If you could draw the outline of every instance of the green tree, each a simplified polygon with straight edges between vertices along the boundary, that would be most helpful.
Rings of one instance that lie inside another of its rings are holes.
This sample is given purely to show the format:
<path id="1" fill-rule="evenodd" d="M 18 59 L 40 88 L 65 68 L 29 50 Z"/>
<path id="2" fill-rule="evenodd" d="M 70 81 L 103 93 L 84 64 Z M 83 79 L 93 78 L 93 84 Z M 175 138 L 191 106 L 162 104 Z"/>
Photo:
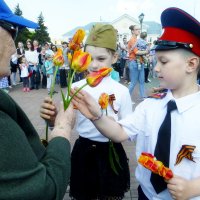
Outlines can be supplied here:
<path id="1" fill-rule="evenodd" d="M 38 18 L 39 29 L 37 29 L 35 30 L 34 39 L 38 40 L 40 44 L 44 44 L 46 42 L 51 42 L 51 40 L 49 36 L 49 34 L 47 30 L 48 30 L 46 26 L 44 24 L 44 18 L 42 14 L 42 12 L 41 12 Z"/>
<path id="2" fill-rule="evenodd" d="M 22 28 L 24 29 L 19 29 L 19 32 L 15 42 L 16 46 L 17 45 L 18 41 L 22 41 L 25 45 L 27 39 L 32 39 L 34 34 L 35 33 L 28 30 L 30 29 L 26 28 Z M 15 6 L 14 14 L 19 15 L 17 16 L 22 16 L 23 13 L 19 6 L 19 4 L 17 4 L 16 8 Z"/>

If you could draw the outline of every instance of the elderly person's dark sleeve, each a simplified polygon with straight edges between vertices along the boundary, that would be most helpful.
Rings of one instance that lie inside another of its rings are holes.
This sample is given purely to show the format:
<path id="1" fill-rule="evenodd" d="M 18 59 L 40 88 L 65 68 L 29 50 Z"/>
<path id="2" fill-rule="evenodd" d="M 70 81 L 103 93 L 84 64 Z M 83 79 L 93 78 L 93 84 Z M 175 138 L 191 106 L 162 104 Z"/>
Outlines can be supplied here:
<path id="1" fill-rule="evenodd" d="M 46 149 L 41 143 L 38 135 L 27 117 L 17 104 L 7 95 L 0 91 L 0 169 L 0 199 L 12 200 L 41 200 L 59 200 L 63 199 L 69 181 L 70 173 L 70 144 L 67 139 L 60 137 L 55 138 L 51 140 Z"/>

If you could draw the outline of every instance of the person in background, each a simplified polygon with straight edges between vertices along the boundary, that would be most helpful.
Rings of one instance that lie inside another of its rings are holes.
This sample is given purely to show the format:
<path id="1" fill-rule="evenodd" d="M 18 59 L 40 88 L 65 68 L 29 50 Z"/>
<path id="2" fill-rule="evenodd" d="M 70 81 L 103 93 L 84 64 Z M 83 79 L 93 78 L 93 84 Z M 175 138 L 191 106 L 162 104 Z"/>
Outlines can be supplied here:
<path id="1" fill-rule="evenodd" d="M 0 77 L 0 90 L 1 88 L 4 92 L 9 93 L 9 90 L 7 89 L 9 86 L 8 81 L 8 77 Z"/>
<path id="2" fill-rule="evenodd" d="M 122 79 L 125 73 L 124 71 L 127 59 L 127 54 L 128 50 L 127 43 L 128 45 L 127 40 L 127 38 L 125 37 L 124 36 L 123 41 L 122 45 L 120 42 L 121 55 L 120 64 L 120 76 Z"/>
<path id="3" fill-rule="evenodd" d="M 47 78 L 46 74 L 45 61 L 46 61 L 45 54 L 45 47 L 42 47 L 42 48 L 40 55 L 41 55 L 40 59 L 41 57 L 40 62 L 41 66 L 42 80 L 42 88 L 45 89 L 47 88 Z"/>
<path id="4" fill-rule="evenodd" d="M 44 63 L 45 67 L 47 80 L 47 86 L 48 94 L 50 94 L 51 86 L 53 82 L 54 66 L 53 62 L 52 57 L 51 55 L 46 53 L 45 56 L 45 65 Z"/>
<path id="5" fill-rule="evenodd" d="M 46 41 L 44 45 L 45 49 L 45 54 L 51 55 L 53 59 L 54 53 L 51 49 L 51 45 L 47 42 Z"/>
<path id="6" fill-rule="evenodd" d="M 30 91 L 29 86 L 29 74 L 28 70 L 29 66 L 27 61 L 25 57 L 26 56 L 24 56 L 20 58 L 20 64 L 19 64 L 21 71 L 21 77 L 23 81 L 23 92 L 28 92 Z"/>
<path id="7" fill-rule="evenodd" d="M 156 65 L 157 61 L 155 50 L 155 47 L 154 49 L 156 41 L 153 42 L 153 47 L 150 48 L 149 58 L 150 62 L 150 67 L 153 79 L 154 78 L 156 78 L 156 74 L 154 69 Z"/>
<path id="8" fill-rule="evenodd" d="M 137 41 L 137 46 L 136 46 L 139 51 L 149 51 L 148 44 L 146 40 L 147 40 L 147 32 L 142 32 L 140 33 L 140 37 Z M 138 70 L 141 70 L 142 66 L 143 63 L 145 68 L 146 66 L 147 68 L 148 63 L 148 59 L 147 54 L 145 55 L 136 55 L 136 60 L 138 68 Z"/>
<path id="9" fill-rule="evenodd" d="M 20 82 L 22 82 L 21 74 L 21 70 L 19 66 L 20 60 L 21 57 L 25 55 L 25 52 L 23 42 L 19 41 L 18 44 L 17 52 L 18 62 L 18 68 L 19 72 Z"/>
<path id="10" fill-rule="evenodd" d="M 56 77 L 56 84 L 60 84 L 60 68 L 57 72 Z M 54 53 L 54 55 L 57 53 L 58 49 L 56 45 L 52 45 L 52 47 L 51 48 Z M 55 68 L 54 67 L 54 69 L 55 69 Z"/>
<path id="11" fill-rule="evenodd" d="M 72 105 L 64 112 L 62 104 L 56 118 L 54 127 L 51 133 L 49 142 L 47 147 L 44 147 L 37 132 L 24 112 L 14 100 L 2 90 L 0 88 L 0 159 L 0 199 L 13 200 L 21 199 L 26 200 L 34 199 L 49 200 L 62 200 L 65 194 L 69 182 L 70 172 L 70 145 L 69 141 L 74 121 L 74 113 Z M 4 77 L 8 76 L 10 72 L 9 66 L 11 55 L 15 53 L 16 51 L 14 40 L 16 38 L 19 27 L 20 29 L 26 27 L 35 29 L 39 27 L 37 24 L 20 16 L 14 15 L 10 9 L 3 0 L 0 0 L 0 80 Z"/>
<path id="12" fill-rule="evenodd" d="M 63 51 L 64 63 L 64 67 L 68 68 L 69 67 L 68 56 L 67 56 L 69 52 L 68 43 L 67 42 L 63 42 L 62 45 Z"/>
<path id="13" fill-rule="evenodd" d="M 17 75 L 18 61 L 17 52 L 11 56 L 10 64 L 11 70 L 11 84 L 15 86 L 17 81 L 16 78 L 17 80 L 16 73 Z"/>
<path id="14" fill-rule="evenodd" d="M 32 74 L 30 78 L 30 88 L 31 90 L 36 89 L 37 89 L 36 86 L 36 75 L 37 67 L 39 62 L 38 55 L 37 51 L 34 50 L 34 47 L 31 41 L 28 39 L 26 44 L 27 46 L 27 50 L 25 52 L 25 56 L 27 61 L 29 65 L 29 72 L 32 72 Z"/>
<path id="15" fill-rule="evenodd" d="M 33 40 L 33 43 L 34 51 L 36 51 L 38 55 L 38 63 L 36 67 L 35 76 L 35 81 L 34 79 L 35 85 L 35 89 L 38 90 L 40 85 L 41 79 L 40 71 L 41 69 L 41 63 L 42 65 L 41 60 L 41 48 L 39 44 L 38 40 L 34 39 L 36 40 Z"/>
<path id="16" fill-rule="evenodd" d="M 138 68 L 138 65 L 136 60 L 136 56 L 138 55 L 142 56 L 143 55 L 149 54 L 147 50 L 142 51 L 138 50 L 137 45 L 137 37 L 138 37 L 140 33 L 140 29 L 138 25 L 132 25 L 128 28 L 131 30 L 132 36 L 128 43 L 129 61 L 129 66 L 128 64 L 130 77 L 131 82 L 129 86 L 129 91 L 131 96 L 138 81 L 139 83 L 140 99 L 138 100 L 144 100 L 145 96 L 144 79 L 144 66 L 142 63 L 141 68 Z"/>

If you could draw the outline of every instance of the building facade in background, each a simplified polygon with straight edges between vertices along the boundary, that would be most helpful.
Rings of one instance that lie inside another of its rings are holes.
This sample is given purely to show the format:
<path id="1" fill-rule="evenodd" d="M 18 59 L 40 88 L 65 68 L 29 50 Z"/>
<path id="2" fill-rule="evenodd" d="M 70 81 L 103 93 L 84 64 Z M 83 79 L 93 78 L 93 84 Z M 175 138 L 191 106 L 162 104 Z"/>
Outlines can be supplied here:
<path id="1" fill-rule="evenodd" d="M 136 19 L 127 14 L 125 14 L 116 19 L 111 22 L 105 22 L 101 21 L 101 23 L 105 23 L 113 25 L 118 31 L 119 38 L 119 42 L 122 42 L 122 39 L 125 37 L 129 40 L 131 36 L 131 31 L 130 33 L 129 26 L 132 25 L 137 25 L 141 26 L 140 22 Z M 146 31 L 148 35 L 147 40 L 147 41 L 152 43 L 155 40 L 161 35 L 162 29 L 161 24 L 151 21 L 144 21 L 142 24 L 142 31 Z M 98 23 L 100 22 L 92 22 L 84 26 L 79 26 L 63 34 L 63 38 L 58 41 L 54 41 L 59 44 L 61 40 L 63 41 L 67 41 L 73 36 L 77 29 L 82 28 L 86 31 L 86 38 L 93 24 Z"/>

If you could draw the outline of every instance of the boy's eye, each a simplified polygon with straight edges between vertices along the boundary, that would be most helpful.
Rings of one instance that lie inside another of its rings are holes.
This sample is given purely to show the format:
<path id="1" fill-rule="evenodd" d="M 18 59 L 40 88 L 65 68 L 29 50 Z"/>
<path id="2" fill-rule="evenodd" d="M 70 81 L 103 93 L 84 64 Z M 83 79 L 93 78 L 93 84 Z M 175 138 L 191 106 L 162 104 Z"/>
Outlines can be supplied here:
<path id="1" fill-rule="evenodd" d="M 159 61 L 163 64 L 166 64 L 167 62 L 168 61 L 163 59 Z"/>
<path id="2" fill-rule="evenodd" d="M 99 58 L 98 60 L 100 61 L 104 61 L 106 59 L 104 58 Z"/>

